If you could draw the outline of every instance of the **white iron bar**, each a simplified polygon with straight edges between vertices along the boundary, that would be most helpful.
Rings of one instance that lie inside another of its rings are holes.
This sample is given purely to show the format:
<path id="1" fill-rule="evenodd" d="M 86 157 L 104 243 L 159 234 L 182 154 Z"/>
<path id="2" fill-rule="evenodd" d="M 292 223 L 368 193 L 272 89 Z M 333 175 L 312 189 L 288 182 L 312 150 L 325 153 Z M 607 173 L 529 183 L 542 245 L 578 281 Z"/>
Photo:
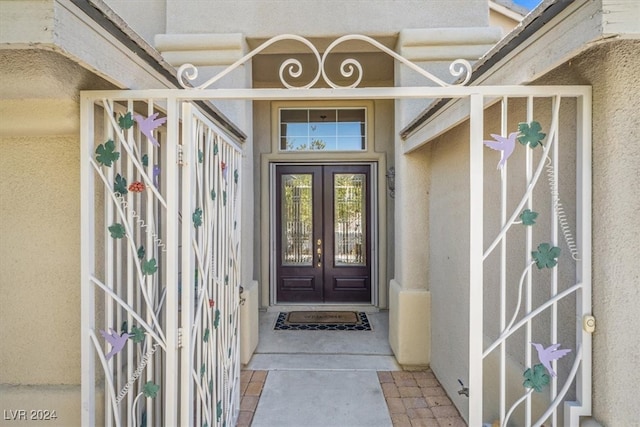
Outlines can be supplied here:
<path id="1" fill-rule="evenodd" d="M 136 251 L 125 251 L 124 257 L 126 261 L 126 300 L 130 307 L 135 307 L 134 294 L 134 286 L 138 288 L 146 285 L 144 281 L 140 282 L 139 287 L 134 285 L 134 272 L 132 263 L 132 259 L 136 259 Z M 128 225 L 132 232 L 127 237 L 135 248 L 138 240 L 137 231 L 138 228 L 134 221 L 132 210 L 138 212 L 140 208 L 132 191 L 128 191 L 126 195 L 127 205 L 132 208 L 126 210 L 126 218 L 122 218 Z M 133 342 L 128 339 L 127 350 L 127 366 L 121 366 L 125 360 L 120 360 L 118 367 L 118 390 L 123 384 L 121 377 L 121 373 L 125 368 L 127 372 L 127 378 L 131 377 L 133 366 Z M 122 157 L 121 160 L 125 166 L 125 176 L 131 180 L 130 185 L 136 178 L 134 166 L 133 168 L 132 158 L 135 154 L 135 149 L 127 151 L 126 160 Z M 134 418 L 138 420 L 138 414 L 133 413 L 133 394 L 128 394 L 128 405 L 126 409 L 126 415 L 127 425 L 132 425 Z M 135 147 L 135 141 L 133 137 L 134 128 L 132 127 L 126 130 L 126 138 L 130 145 Z M 129 312 L 126 318 L 128 327 L 131 327 L 133 318 Z M 127 103 L 127 111 L 133 111 L 133 101 L 129 100 Z M 116 117 L 111 117 L 114 121 Z M 124 157 L 124 152 L 120 155 Z"/>
<path id="2" fill-rule="evenodd" d="M 144 283 L 144 280 L 140 264 L 137 258 L 137 249 L 133 241 L 130 236 L 134 236 L 127 220 L 123 225 L 125 228 L 127 237 L 126 241 L 128 242 L 129 251 L 134 254 L 134 263 L 137 269 L 138 275 L 139 283 Z M 114 202 L 120 218 L 125 219 L 126 216 L 121 205 L 121 200 L 112 192 L 107 192 Z M 90 163 L 92 164 L 98 175 L 106 186 L 110 186 L 107 181 L 99 166 L 95 162 L 93 159 L 89 159 Z M 158 328 L 158 332 L 163 339 L 165 339 L 161 326 L 154 313 L 153 317 L 154 325 Z M 153 307 L 144 288 L 142 285 L 143 294 L 147 307 Z M 117 262 L 116 265 L 121 264 Z"/>
<path id="3" fill-rule="evenodd" d="M 550 193 L 551 208 L 550 213 L 552 219 L 551 222 L 550 238 L 553 246 L 558 246 L 558 221 L 559 221 L 555 194 L 558 195 L 559 187 L 559 176 L 558 172 L 559 156 L 559 136 L 560 128 L 554 136 L 555 138 L 552 155 L 553 184 Z M 551 319 L 550 344 L 558 343 L 558 307 L 555 302 L 551 307 Z M 552 298 L 558 291 L 558 268 L 553 268 L 551 272 L 551 281 L 549 293 Z M 550 387 L 550 398 L 552 401 L 556 399 L 558 391 L 558 378 L 552 375 Z M 557 411 L 554 409 L 552 413 L 551 422 L 552 427 L 557 427 Z M 552 360 L 552 369 L 557 372 L 557 360 Z M 576 354 L 576 361 L 578 357 Z"/>
<path id="4" fill-rule="evenodd" d="M 107 374 L 110 372 L 110 368 L 96 336 L 94 332 L 90 331 L 90 336 L 96 351 L 96 353 L 103 367 L 105 374 L 105 394 L 107 398 L 108 405 L 105 406 L 105 412 L 113 412 L 114 417 L 113 421 L 117 427 L 121 425 L 120 417 L 118 413 L 119 408 L 116 402 L 116 396 L 112 376 Z M 106 409 L 111 407 L 111 410 Z"/>
<path id="5" fill-rule="evenodd" d="M 525 350 L 525 366 L 532 367 L 532 352 L 532 324 L 530 320 L 526 323 L 524 344 Z M 529 268 L 526 278 L 526 291 L 525 305 L 527 314 L 532 308 L 533 291 L 532 286 L 532 275 Z M 533 231 L 532 227 L 526 227 L 526 241 L 525 258 L 524 262 L 528 263 L 531 258 L 532 247 L 533 243 Z M 531 149 L 526 149 L 526 179 L 525 184 L 531 182 L 533 166 L 533 153 Z M 531 425 L 531 399 L 530 394 L 526 397 L 525 408 L 525 424 L 527 427 Z M 529 124 L 533 121 L 533 96 L 527 97 L 527 117 L 526 119 Z M 533 190 L 527 194 L 527 209 L 533 210 Z"/>
<path id="6" fill-rule="evenodd" d="M 81 146 L 80 151 L 81 160 L 80 165 L 81 215 L 81 231 L 80 235 L 82 252 L 80 285 L 81 285 L 81 379 L 81 425 L 96 425 L 96 403 L 95 398 L 96 376 L 94 350 L 90 334 L 95 330 L 95 291 L 88 278 L 95 273 L 95 253 L 96 247 L 95 236 L 95 191 L 94 187 L 95 179 L 94 174 L 88 159 L 93 156 L 95 119 L 94 110 L 94 103 L 82 95 L 80 106 L 81 121 L 83 125 L 80 131 Z"/>
<path id="7" fill-rule="evenodd" d="M 485 250 L 483 259 L 487 258 L 489 254 L 493 251 L 521 212 L 529 197 L 536 185 L 545 163 L 544 159 L 548 156 L 548 152 L 553 144 L 554 136 L 557 131 L 558 124 L 557 120 L 560 103 L 560 99 L 556 99 L 556 102 L 554 102 L 553 117 L 550 127 L 549 134 L 549 142 L 545 147 L 540 161 L 534 174 L 532 179 L 529 183 L 526 191 L 521 200 L 514 210 L 505 227 L 504 226 L 489 247 Z"/>
<path id="8" fill-rule="evenodd" d="M 109 104 L 111 102 L 104 99 L 103 102 L 106 109 L 112 113 L 109 116 L 110 122 L 117 134 L 123 148 L 126 150 L 129 157 L 143 178 L 146 186 L 150 188 L 157 198 L 160 203 L 166 208 L 167 206 L 167 202 L 153 185 L 153 181 L 146 173 L 143 166 L 137 159 L 133 150 L 130 145 L 131 138 L 126 139 L 118 128 L 119 127 L 115 120 L 115 117 L 112 111 L 113 107 Z"/>
<path id="9" fill-rule="evenodd" d="M 470 220 L 469 227 L 469 299 L 470 303 L 469 314 L 469 426 L 480 426 L 483 421 L 483 365 L 482 354 L 484 327 L 483 322 L 483 235 L 484 220 L 483 215 L 483 146 L 483 119 L 484 115 L 483 106 L 483 96 L 479 94 L 472 94 L 470 101 L 470 146 L 469 150 L 470 166 L 469 174 L 470 178 L 469 187 L 470 194 L 469 215 Z"/>
<path id="10" fill-rule="evenodd" d="M 501 423 L 501 427 L 507 427 L 508 420 L 509 420 L 513 412 L 521 403 L 530 397 L 533 391 L 533 389 L 531 389 L 528 391 L 511 406 L 504 419 Z"/>
<path id="11" fill-rule="evenodd" d="M 504 331 L 506 320 L 506 297 L 507 241 L 506 236 L 501 240 L 500 257 L 500 330 Z M 504 341 L 500 346 L 499 396 L 500 405 L 499 412 L 499 420 L 505 420 L 506 402 L 506 344 Z M 506 225 L 507 217 L 508 179 L 508 160 L 503 165 L 501 172 L 501 215 L 500 222 L 502 228 Z M 508 97 L 503 97 L 501 107 L 501 135 L 506 138 L 508 134 Z"/>
<path id="12" fill-rule="evenodd" d="M 592 185 L 591 167 L 592 163 L 592 96 L 590 88 L 583 96 L 578 98 L 577 107 L 577 119 L 576 191 L 576 216 L 577 230 L 576 243 L 581 255 L 577 262 L 576 277 L 585 284 L 582 290 L 577 296 L 576 309 L 576 342 L 582 345 L 583 358 L 582 369 L 576 379 L 576 402 L 565 402 L 564 419 L 564 424 L 573 427 L 579 425 L 579 417 L 591 415 L 592 403 L 591 399 L 592 389 L 591 373 L 592 369 L 592 339 L 591 334 L 585 331 L 582 326 L 583 316 L 591 314 L 592 282 L 591 284 L 592 246 L 592 225 L 591 221 L 592 203 L 591 193 Z"/>
<path id="13" fill-rule="evenodd" d="M 560 391 L 555 397 L 547 411 L 538 419 L 534 425 L 534 427 L 541 427 L 542 423 L 552 415 L 556 418 L 557 416 L 556 410 L 558 406 L 563 400 L 566 395 L 576 376 L 578 369 L 583 361 L 584 357 L 582 345 L 578 345 L 576 351 L 574 362 L 567 378 L 563 386 Z M 575 425 L 569 424 L 573 427 Z"/>
<path id="14" fill-rule="evenodd" d="M 551 305 L 569 295 L 582 289 L 584 284 L 578 283 L 558 294 L 535 309 L 528 313 L 519 321 L 509 329 L 503 332 L 483 353 L 482 357 L 484 358 L 510 336 L 531 319 L 539 314 Z"/>
<path id="15" fill-rule="evenodd" d="M 163 337 L 162 337 L 155 332 L 151 325 L 147 324 L 141 316 L 137 313 L 133 307 L 132 307 L 117 294 L 113 290 L 108 288 L 104 283 L 94 276 L 90 276 L 90 281 L 92 282 L 104 290 L 106 294 L 110 296 L 113 300 L 117 302 L 121 308 L 125 309 L 131 316 L 137 320 L 140 324 L 157 342 L 166 352 L 166 348 L 167 350 L 166 342 Z"/>
<path id="16" fill-rule="evenodd" d="M 467 98 L 474 94 L 479 94 L 488 97 L 498 97 L 507 96 L 514 98 L 532 96 L 548 96 L 552 94 L 565 97 L 582 97 L 590 91 L 590 86 L 518 86 L 508 85 L 506 86 L 458 86 L 446 87 L 424 86 L 381 88 L 358 88 L 336 89 L 317 88 L 309 89 L 244 89 L 240 88 L 232 89 L 160 89 L 121 91 L 83 91 L 84 95 L 90 99 L 109 98 L 114 101 L 132 99 L 141 101 L 151 98 L 163 98 L 169 102 L 219 100 L 313 100 L 330 99 L 334 100 L 357 99 L 418 99 Z"/>
<path id="17" fill-rule="evenodd" d="M 166 285 L 167 290 L 166 303 L 166 312 L 167 350 L 164 368 L 163 398 L 164 416 L 163 421 L 165 425 L 178 425 L 178 408 L 180 404 L 178 400 L 179 385 L 178 380 L 178 359 L 179 301 L 179 267 L 177 263 L 179 256 L 180 241 L 179 236 L 179 214 L 178 209 L 180 205 L 178 162 L 179 125 L 178 120 L 180 112 L 177 103 L 173 100 L 167 100 L 167 115 L 166 162 L 165 166 L 166 180 L 166 213 L 167 217 L 166 232 L 166 260 Z M 148 93 L 147 98 L 152 96 Z"/>
<path id="18" fill-rule="evenodd" d="M 145 191 L 146 199 L 146 211 L 145 222 L 152 231 L 152 233 L 145 233 L 146 229 L 140 227 L 140 237 L 138 241 L 142 243 L 144 234 L 145 250 L 145 257 L 149 259 L 153 258 L 157 260 L 158 265 L 162 265 L 159 255 L 160 251 L 155 247 L 155 243 L 151 234 L 159 235 L 156 226 L 156 222 L 154 218 L 156 200 L 152 195 L 153 193 Z M 153 170 L 155 162 L 155 151 L 152 143 L 147 139 L 144 145 L 141 133 L 138 129 L 137 140 L 140 144 L 140 148 L 137 152 L 141 160 L 143 151 L 147 154 L 147 161 L 146 174 L 151 176 L 151 186 L 157 189 L 154 184 L 154 178 Z M 154 311 L 159 317 L 158 302 L 158 294 L 157 289 L 159 282 L 158 278 L 159 272 L 151 276 L 147 276 L 147 292 L 151 297 Z M 147 425 L 154 425 L 160 423 L 155 421 L 157 416 L 155 408 L 159 406 L 154 403 L 151 399 L 147 399 Z M 147 377 L 147 381 L 159 382 L 156 378 L 154 358 L 151 358 L 146 367 Z M 153 99 L 149 99 L 146 103 L 147 107 L 147 116 L 151 116 L 154 112 L 154 103 Z M 152 318 L 148 310 L 146 319 L 148 323 L 152 323 Z M 138 289 L 138 300 L 140 297 L 140 293 Z M 133 104 L 130 110 L 133 111 Z"/>
<path id="19" fill-rule="evenodd" d="M 194 228 L 192 219 L 195 165 L 196 159 L 192 142 L 195 131 L 191 113 L 191 106 L 188 102 L 181 105 L 183 122 L 182 137 L 182 184 L 180 190 L 182 220 L 182 261 L 181 272 L 182 286 L 181 299 L 182 303 L 181 308 L 182 339 L 180 385 L 180 425 L 194 425 L 194 412 L 193 391 L 191 375 L 192 371 L 198 367 L 194 367 L 194 361 L 190 350 L 194 344 L 191 332 L 191 328 L 193 324 L 193 314 L 194 270 L 196 263 L 193 245 L 194 235 Z"/>
<path id="20" fill-rule="evenodd" d="M 105 220 L 104 227 L 105 282 L 110 289 L 120 288 L 120 278 L 116 281 L 114 278 L 114 267 L 119 266 L 120 256 L 120 250 L 115 254 L 115 247 L 120 247 L 119 242 L 114 242 L 110 235 L 108 228 L 114 221 L 114 216 L 113 203 L 109 196 L 111 190 L 108 185 L 104 187 L 104 201 L 105 211 L 104 216 Z M 115 309 L 113 300 L 105 295 L 104 297 L 105 329 L 108 333 L 110 327 L 116 326 L 116 331 L 119 326 L 120 316 L 114 319 Z M 113 129 L 109 126 L 104 126 L 105 132 L 105 142 L 108 140 L 114 140 L 113 135 Z M 109 411 L 105 411 L 106 425 L 113 425 L 113 414 Z M 115 165 L 107 170 L 109 182 L 113 182 Z M 108 123 L 107 111 L 103 109 L 103 123 Z M 119 370 L 118 371 L 116 382 L 118 388 L 121 384 Z M 113 375 L 114 370 L 112 368 L 104 373 L 106 375 Z M 108 394 L 105 392 L 105 407 L 108 407 Z M 114 254 L 117 258 L 114 262 Z M 92 143 L 92 148 L 96 145 Z M 110 361 L 109 365 L 114 363 Z"/>

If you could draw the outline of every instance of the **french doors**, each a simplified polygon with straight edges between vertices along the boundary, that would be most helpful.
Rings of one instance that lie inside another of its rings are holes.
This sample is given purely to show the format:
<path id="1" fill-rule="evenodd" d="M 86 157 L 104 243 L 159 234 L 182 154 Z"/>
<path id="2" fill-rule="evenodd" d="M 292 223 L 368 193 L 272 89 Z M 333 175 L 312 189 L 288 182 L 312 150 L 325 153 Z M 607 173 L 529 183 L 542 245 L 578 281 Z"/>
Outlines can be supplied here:
<path id="1" fill-rule="evenodd" d="M 276 167 L 276 297 L 278 303 L 371 303 L 371 214 L 370 165 L 281 165 Z"/>

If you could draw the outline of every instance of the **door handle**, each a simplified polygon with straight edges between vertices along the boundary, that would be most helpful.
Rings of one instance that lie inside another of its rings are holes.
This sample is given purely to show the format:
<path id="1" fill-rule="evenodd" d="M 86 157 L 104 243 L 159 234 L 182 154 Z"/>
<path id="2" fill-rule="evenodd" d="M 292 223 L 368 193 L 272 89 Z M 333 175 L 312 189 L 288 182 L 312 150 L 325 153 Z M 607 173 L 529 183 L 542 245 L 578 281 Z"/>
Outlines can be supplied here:
<path id="1" fill-rule="evenodd" d="M 317 256 L 318 254 L 317 267 L 319 268 L 321 267 L 322 259 L 322 241 L 323 240 L 319 239 L 317 241 Z"/>

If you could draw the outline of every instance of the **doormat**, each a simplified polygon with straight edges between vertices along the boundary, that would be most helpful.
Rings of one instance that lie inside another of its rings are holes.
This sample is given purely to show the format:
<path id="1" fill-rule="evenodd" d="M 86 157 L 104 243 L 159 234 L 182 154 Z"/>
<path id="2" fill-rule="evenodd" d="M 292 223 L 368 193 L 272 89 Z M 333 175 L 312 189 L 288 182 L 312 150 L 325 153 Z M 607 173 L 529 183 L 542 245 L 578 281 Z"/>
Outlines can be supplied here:
<path id="1" fill-rule="evenodd" d="M 341 311 L 295 311 L 293 312 L 283 312 L 279 313 L 274 330 L 314 330 L 329 331 L 333 330 L 340 331 L 372 331 L 371 326 L 365 312 Z"/>

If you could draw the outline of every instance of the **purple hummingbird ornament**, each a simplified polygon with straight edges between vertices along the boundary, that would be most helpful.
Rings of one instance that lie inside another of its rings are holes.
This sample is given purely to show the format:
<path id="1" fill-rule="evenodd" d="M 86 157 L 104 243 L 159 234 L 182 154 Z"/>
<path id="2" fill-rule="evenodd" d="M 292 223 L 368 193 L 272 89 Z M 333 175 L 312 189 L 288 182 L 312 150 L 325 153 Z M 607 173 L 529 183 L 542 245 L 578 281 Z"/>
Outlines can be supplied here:
<path id="1" fill-rule="evenodd" d="M 123 332 L 120 336 L 117 332 L 110 328 L 108 333 L 101 329 L 100 332 L 103 337 L 112 347 L 111 351 L 106 355 L 107 361 L 111 359 L 114 355 L 121 351 L 131 335 Z"/>
<path id="2" fill-rule="evenodd" d="M 543 345 L 535 343 L 530 343 L 537 349 L 538 357 L 540 361 L 550 374 L 553 377 L 557 377 L 556 372 L 552 369 L 551 364 L 552 360 L 557 360 L 563 357 L 571 351 L 570 349 L 558 349 L 561 344 L 553 344 L 546 348 L 543 347 Z"/>
<path id="3" fill-rule="evenodd" d="M 160 147 L 158 142 L 153 135 L 153 130 L 159 127 L 167 121 L 167 118 L 165 117 L 157 119 L 159 113 L 155 113 L 147 118 L 145 118 L 137 114 L 133 116 L 135 120 L 138 123 L 140 131 L 148 138 L 151 143 L 157 147 Z"/>
<path id="4" fill-rule="evenodd" d="M 503 168 L 507 160 L 511 155 L 514 151 L 516 139 L 519 134 L 518 132 L 513 132 L 506 138 L 496 134 L 491 134 L 495 141 L 484 141 L 485 145 L 490 148 L 501 152 L 501 158 L 498 164 L 497 168 L 499 169 Z"/>

